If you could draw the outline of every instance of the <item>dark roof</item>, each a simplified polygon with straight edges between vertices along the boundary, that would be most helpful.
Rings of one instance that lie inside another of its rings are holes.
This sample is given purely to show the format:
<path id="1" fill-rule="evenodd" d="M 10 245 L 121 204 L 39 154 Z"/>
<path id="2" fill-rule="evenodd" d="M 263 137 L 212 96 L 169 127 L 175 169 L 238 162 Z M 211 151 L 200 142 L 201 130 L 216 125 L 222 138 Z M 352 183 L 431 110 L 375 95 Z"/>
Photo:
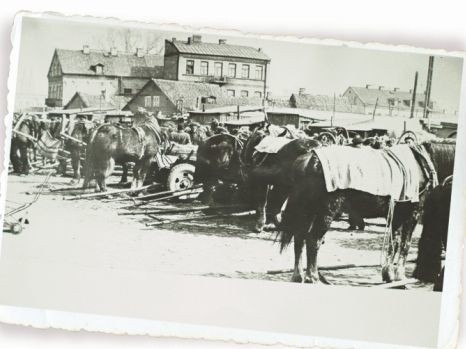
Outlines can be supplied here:
<path id="1" fill-rule="evenodd" d="M 405 100 L 412 100 L 412 93 L 408 91 L 404 91 L 398 90 L 397 91 L 384 89 L 362 87 L 350 86 L 347 91 L 351 89 L 358 95 L 362 102 L 368 105 L 375 105 L 378 98 L 378 105 L 381 106 L 388 107 L 388 100 L 393 99 L 402 101 Z M 416 102 L 424 101 L 424 94 L 420 93 L 416 93 Z"/>
<path id="2" fill-rule="evenodd" d="M 253 47 L 248 46 L 224 44 L 199 42 L 191 43 L 176 40 L 171 42 L 178 52 L 187 54 L 206 55 L 229 57 L 245 58 L 270 61 L 270 58 L 260 50 Z"/>
<path id="3" fill-rule="evenodd" d="M 123 108 L 129 101 L 132 97 L 122 96 L 113 96 L 108 99 L 101 99 L 101 95 L 94 95 L 88 94 L 81 92 L 76 92 L 73 96 L 64 107 L 64 109 L 68 109 L 67 108 L 75 98 L 80 98 L 83 104 L 83 108 L 96 108 L 100 107 L 105 109 L 109 108 L 113 108 L 119 110 L 123 109 Z"/>
<path id="4" fill-rule="evenodd" d="M 147 54 L 142 57 L 137 57 L 136 53 L 127 53 L 119 52 L 115 57 L 105 52 L 92 50 L 87 55 L 81 50 L 56 49 L 55 51 L 61 67 L 63 74 L 71 74 L 94 75 L 95 73 L 92 69 L 92 67 L 102 63 L 103 67 L 103 74 L 109 76 L 136 77 L 155 77 L 160 76 L 162 70 L 164 57 L 160 55 Z"/>

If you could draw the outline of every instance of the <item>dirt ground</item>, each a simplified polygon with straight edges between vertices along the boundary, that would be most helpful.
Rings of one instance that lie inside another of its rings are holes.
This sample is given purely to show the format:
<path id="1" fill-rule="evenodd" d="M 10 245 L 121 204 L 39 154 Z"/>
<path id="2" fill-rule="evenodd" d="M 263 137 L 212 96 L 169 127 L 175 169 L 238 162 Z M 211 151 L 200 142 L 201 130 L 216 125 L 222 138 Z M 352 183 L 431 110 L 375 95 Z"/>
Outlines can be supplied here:
<path id="1" fill-rule="evenodd" d="M 161 273 L 282 281 L 289 282 L 291 272 L 268 274 L 270 270 L 289 270 L 293 264 L 293 247 L 280 254 L 278 245 L 275 241 L 275 233 L 253 233 L 254 217 L 248 217 L 193 221 L 148 228 L 145 224 L 155 219 L 142 215 L 132 216 L 118 214 L 127 211 L 123 208 L 131 201 L 107 202 L 98 199 L 64 200 L 69 193 L 52 193 L 46 190 L 36 203 L 18 215 L 28 217 L 29 223 L 19 235 L 5 233 L 2 242 L 2 258 L 29 263 L 36 261 L 104 270 L 127 270 L 156 271 Z M 384 220 L 367 220 L 367 226 L 364 232 L 347 230 L 348 223 L 344 221 L 334 222 L 320 251 L 319 266 L 331 266 L 343 264 L 367 265 L 379 263 L 383 238 Z M 380 267 L 364 267 L 322 271 L 326 278 L 335 285 L 369 286 L 381 283 Z M 46 176 L 36 174 L 23 177 L 10 175 L 8 180 L 7 197 L 7 209 L 31 200 Z M 70 178 L 51 176 L 49 183 L 49 188 L 60 188 L 68 185 Z M 417 254 L 417 242 L 422 227 L 417 226 L 409 258 L 415 258 Z M 190 207 L 199 203 L 178 203 L 157 204 L 181 207 Z M 431 285 L 418 283 L 408 288 L 431 290 Z M 184 214 L 164 216 L 169 219 L 188 216 Z M 407 268 L 409 277 L 414 266 L 411 262 Z M 118 177 L 111 177 L 110 182 L 118 182 Z"/>

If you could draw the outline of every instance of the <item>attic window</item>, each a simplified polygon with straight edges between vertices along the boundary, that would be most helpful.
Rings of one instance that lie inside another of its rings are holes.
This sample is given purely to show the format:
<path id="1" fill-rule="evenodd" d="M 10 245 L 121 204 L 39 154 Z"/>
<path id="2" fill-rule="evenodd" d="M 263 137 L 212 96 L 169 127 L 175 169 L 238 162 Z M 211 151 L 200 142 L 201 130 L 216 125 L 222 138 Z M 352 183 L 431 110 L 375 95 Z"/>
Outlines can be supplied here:
<path id="1" fill-rule="evenodd" d="M 102 75 L 103 73 L 103 69 L 104 65 L 100 63 L 97 64 L 92 66 L 91 65 L 91 70 L 93 70 L 94 71 L 96 75 Z"/>
<path id="2" fill-rule="evenodd" d="M 206 97 L 201 97 L 201 103 L 204 104 L 216 104 L 216 97 L 214 96 L 208 96 Z"/>

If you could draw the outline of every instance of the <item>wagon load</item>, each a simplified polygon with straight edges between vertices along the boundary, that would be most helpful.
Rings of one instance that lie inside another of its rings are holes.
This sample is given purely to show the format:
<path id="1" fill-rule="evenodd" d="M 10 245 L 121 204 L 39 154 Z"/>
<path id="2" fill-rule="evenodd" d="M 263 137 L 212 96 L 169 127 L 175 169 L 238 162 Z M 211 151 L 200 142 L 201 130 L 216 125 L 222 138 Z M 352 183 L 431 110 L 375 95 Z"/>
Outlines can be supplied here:
<path id="1" fill-rule="evenodd" d="M 262 153 L 275 154 L 287 144 L 293 140 L 289 138 L 283 137 L 270 136 L 266 136 L 255 148 L 256 152 Z"/>

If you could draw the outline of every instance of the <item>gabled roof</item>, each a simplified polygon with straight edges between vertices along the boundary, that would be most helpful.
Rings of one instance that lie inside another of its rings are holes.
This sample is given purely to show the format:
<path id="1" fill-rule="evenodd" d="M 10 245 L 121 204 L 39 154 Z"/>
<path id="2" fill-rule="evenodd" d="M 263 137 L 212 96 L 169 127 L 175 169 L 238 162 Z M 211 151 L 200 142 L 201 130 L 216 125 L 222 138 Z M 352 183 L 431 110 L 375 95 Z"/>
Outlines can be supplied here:
<path id="1" fill-rule="evenodd" d="M 104 109 L 113 108 L 117 110 L 121 110 L 127 104 L 131 97 L 123 96 L 113 96 L 108 99 L 103 98 L 99 95 L 94 95 L 88 94 L 81 92 L 76 92 L 73 96 L 64 107 L 65 110 L 77 97 L 81 100 L 83 104 L 83 108 L 100 108 Z"/>
<path id="2" fill-rule="evenodd" d="M 91 50 L 87 55 L 81 50 L 56 49 L 55 54 L 60 64 L 63 74 L 95 75 L 95 71 L 91 68 L 99 64 L 103 64 L 103 75 L 111 76 L 132 77 L 147 77 L 147 78 L 160 76 L 163 68 L 163 56 L 150 54 L 139 57 L 133 53 L 125 53 L 119 52 L 115 57 L 103 51 L 99 51 Z"/>
<path id="3" fill-rule="evenodd" d="M 411 101 L 412 97 L 412 93 L 408 91 L 380 89 L 376 88 L 358 87 L 354 86 L 350 86 L 347 91 L 351 89 L 356 93 L 363 103 L 367 105 L 375 105 L 378 98 L 378 106 L 388 107 L 389 103 L 388 104 L 389 99 L 393 99 L 402 101 L 407 100 Z M 424 93 L 416 93 L 416 102 L 424 101 Z"/>
<path id="4" fill-rule="evenodd" d="M 175 40 L 174 42 L 170 41 L 179 53 L 202 55 L 207 55 L 223 57 L 230 57 L 254 59 L 268 61 L 270 61 L 270 58 L 260 50 L 253 47 L 248 46 L 224 44 L 199 42 L 191 43 L 183 41 Z"/>
<path id="5" fill-rule="evenodd" d="M 160 79 L 151 79 L 175 106 L 177 101 L 181 99 L 183 100 L 183 108 L 190 109 L 195 109 L 199 97 L 215 97 L 217 102 L 227 99 L 226 91 L 217 85 L 213 84 L 194 82 L 177 81 Z"/>

